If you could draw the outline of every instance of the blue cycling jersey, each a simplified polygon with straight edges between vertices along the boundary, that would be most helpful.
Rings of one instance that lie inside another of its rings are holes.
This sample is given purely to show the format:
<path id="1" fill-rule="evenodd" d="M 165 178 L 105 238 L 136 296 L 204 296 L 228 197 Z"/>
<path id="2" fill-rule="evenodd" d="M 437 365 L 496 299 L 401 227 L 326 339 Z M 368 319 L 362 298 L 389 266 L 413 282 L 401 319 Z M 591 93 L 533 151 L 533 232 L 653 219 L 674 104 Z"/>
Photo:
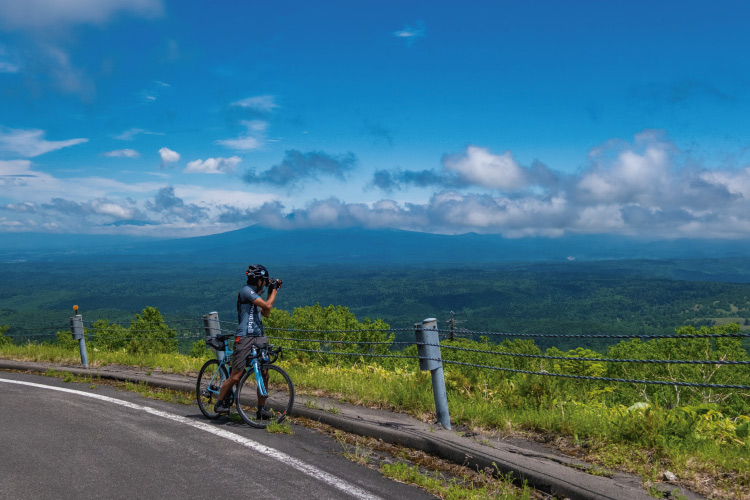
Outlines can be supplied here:
<path id="1" fill-rule="evenodd" d="M 236 333 L 236 337 L 257 336 L 264 336 L 264 329 L 262 321 L 262 316 L 260 307 L 254 304 L 253 301 L 260 297 L 259 292 L 255 287 L 247 285 L 240 290 L 237 299 L 238 327 Z"/>

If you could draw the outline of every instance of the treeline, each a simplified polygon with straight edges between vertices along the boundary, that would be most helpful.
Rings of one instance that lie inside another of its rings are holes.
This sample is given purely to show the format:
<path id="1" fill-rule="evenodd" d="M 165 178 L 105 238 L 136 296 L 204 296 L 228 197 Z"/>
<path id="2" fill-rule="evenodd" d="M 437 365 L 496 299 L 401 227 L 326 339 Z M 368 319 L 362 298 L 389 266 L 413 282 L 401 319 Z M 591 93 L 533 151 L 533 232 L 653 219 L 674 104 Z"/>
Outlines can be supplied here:
<path id="1" fill-rule="evenodd" d="M 508 338 L 493 342 L 489 338 L 442 340 L 442 357 L 448 362 L 445 368 L 449 382 L 454 389 L 468 393 L 490 387 L 494 392 L 510 383 L 515 387 L 528 387 L 528 391 L 520 391 L 519 405 L 541 404 L 548 399 L 564 395 L 572 400 L 592 398 L 607 406 L 626 405 L 644 401 L 667 408 L 682 406 L 711 404 L 722 411 L 735 415 L 750 413 L 750 396 L 742 391 L 666 384 L 622 383 L 551 376 L 531 377 L 517 371 L 588 377 L 730 385 L 750 385 L 750 364 L 680 364 L 647 362 L 671 360 L 696 361 L 750 361 L 740 337 L 694 338 L 695 334 L 722 335 L 739 333 L 740 325 L 730 324 L 722 326 L 704 327 L 683 326 L 676 330 L 675 338 L 621 340 L 601 351 L 591 348 L 587 339 L 576 339 L 580 345 L 568 350 L 552 347 L 544 348 L 532 339 Z M 324 307 L 317 305 L 296 308 L 291 312 L 275 309 L 266 323 L 267 333 L 273 344 L 285 347 L 287 357 L 295 362 L 334 365 L 373 364 L 392 369 L 398 366 L 413 365 L 418 352 L 412 338 L 408 346 L 399 343 L 389 324 L 381 319 L 357 319 L 348 307 L 340 306 Z M 169 326 L 157 308 L 147 307 L 131 319 L 127 327 L 108 320 L 98 320 L 85 328 L 88 349 L 100 351 L 126 351 L 130 353 L 187 353 L 196 357 L 211 356 L 201 332 L 181 338 L 176 328 Z M 56 342 L 72 349 L 78 346 L 68 330 L 57 332 Z M 0 331 L 0 345 L 10 342 L 5 326 Z M 586 361 L 591 358 L 634 360 L 629 362 Z M 469 365 L 491 366 L 497 369 L 474 367 Z"/>
<path id="2" fill-rule="evenodd" d="M 380 318 L 397 328 L 406 328 L 427 317 L 437 317 L 440 329 L 449 329 L 448 320 L 453 310 L 456 330 L 545 334 L 669 335 L 681 326 L 709 326 L 738 322 L 744 330 L 750 327 L 750 284 L 680 280 L 669 277 L 669 263 L 618 262 L 614 263 L 582 263 L 487 266 L 380 267 L 326 266 L 269 267 L 274 277 L 281 277 L 285 283 L 276 306 L 287 311 L 317 303 L 346 305 L 357 317 Z M 24 324 L 66 322 L 73 304 L 79 305 L 87 321 L 105 319 L 123 323 L 146 305 L 157 307 L 168 321 L 192 319 L 200 326 L 200 315 L 216 310 L 225 321 L 235 317 L 235 293 L 244 283 L 244 263 L 220 265 L 150 264 L 20 264 L 0 264 L 3 282 L 0 288 L 0 324 L 10 324 L 17 334 Z M 574 338 L 538 341 L 542 348 L 556 347 L 565 350 L 579 347 Z M 600 339 L 588 347 L 602 351 L 617 341 Z M 396 340 L 410 340 L 411 333 L 398 334 Z"/>

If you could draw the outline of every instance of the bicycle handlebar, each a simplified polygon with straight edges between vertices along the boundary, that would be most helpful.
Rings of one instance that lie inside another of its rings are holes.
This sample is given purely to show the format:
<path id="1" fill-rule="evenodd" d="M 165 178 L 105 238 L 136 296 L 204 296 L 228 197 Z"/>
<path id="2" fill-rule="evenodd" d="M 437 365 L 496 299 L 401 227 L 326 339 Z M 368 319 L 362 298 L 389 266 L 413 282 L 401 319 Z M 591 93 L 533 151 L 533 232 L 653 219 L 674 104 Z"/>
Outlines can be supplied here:
<path id="1" fill-rule="evenodd" d="M 267 351 L 269 354 L 269 362 L 271 363 L 275 363 L 278 358 L 283 357 L 282 353 L 283 349 L 280 345 L 278 348 L 276 348 L 275 347 L 269 344 Z"/>
<path id="2" fill-rule="evenodd" d="M 283 348 L 280 346 L 277 348 L 269 344 L 266 348 L 256 350 L 254 357 L 252 353 L 249 356 L 250 359 L 260 358 L 263 350 L 264 350 L 268 353 L 269 359 L 268 363 L 274 364 L 282 355 Z"/>

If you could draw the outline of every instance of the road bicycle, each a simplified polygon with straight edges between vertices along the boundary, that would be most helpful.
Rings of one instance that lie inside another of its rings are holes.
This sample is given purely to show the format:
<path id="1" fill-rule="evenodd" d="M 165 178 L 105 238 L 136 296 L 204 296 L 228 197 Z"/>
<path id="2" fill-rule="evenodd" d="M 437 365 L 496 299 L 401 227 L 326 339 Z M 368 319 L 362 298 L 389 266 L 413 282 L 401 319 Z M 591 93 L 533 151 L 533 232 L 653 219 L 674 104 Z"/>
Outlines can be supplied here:
<path id="1" fill-rule="evenodd" d="M 239 383 L 234 386 L 229 396 L 229 407 L 234 405 L 242 420 L 255 428 L 264 428 L 271 422 L 281 423 L 291 412 L 294 400 L 294 387 L 290 377 L 282 368 L 274 364 L 282 352 L 282 348 L 269 345 L 261 348 L 254 348 L 248 358 L 248 365 Z M 230 361 L 233 351 L 229 348 L 228 339 L 233 335 L 225 334 L 206 340 L 207 345 L 225 354 L 221 361 L 214 359 L 207 361 L 200 370 L 196 386 L 196 396 L 200 410 L 208 419 L 216 419 L 221 415 L 213 410 L 223 382 L 230 376 Z M 260 407 L 267 411 L 261 412 Z"/>

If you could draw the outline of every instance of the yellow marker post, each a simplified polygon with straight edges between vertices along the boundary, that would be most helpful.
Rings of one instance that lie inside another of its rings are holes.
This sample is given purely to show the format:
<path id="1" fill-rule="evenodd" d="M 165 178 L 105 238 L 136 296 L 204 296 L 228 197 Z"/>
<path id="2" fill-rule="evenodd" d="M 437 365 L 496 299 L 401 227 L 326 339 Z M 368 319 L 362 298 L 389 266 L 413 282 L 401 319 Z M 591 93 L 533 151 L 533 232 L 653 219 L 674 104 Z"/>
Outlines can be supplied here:
<path id="1" fill-rule="evenodd" d="M 82 317 L 78 312 L 78 306 L 74 304 L 73 308 L 75 315 L 70 318 L 71 333 L 72 333 L 74 339 L 79 341 L 80 354 L 83 367 L 88 368 L 88 364 L 86 350 Z"/>

